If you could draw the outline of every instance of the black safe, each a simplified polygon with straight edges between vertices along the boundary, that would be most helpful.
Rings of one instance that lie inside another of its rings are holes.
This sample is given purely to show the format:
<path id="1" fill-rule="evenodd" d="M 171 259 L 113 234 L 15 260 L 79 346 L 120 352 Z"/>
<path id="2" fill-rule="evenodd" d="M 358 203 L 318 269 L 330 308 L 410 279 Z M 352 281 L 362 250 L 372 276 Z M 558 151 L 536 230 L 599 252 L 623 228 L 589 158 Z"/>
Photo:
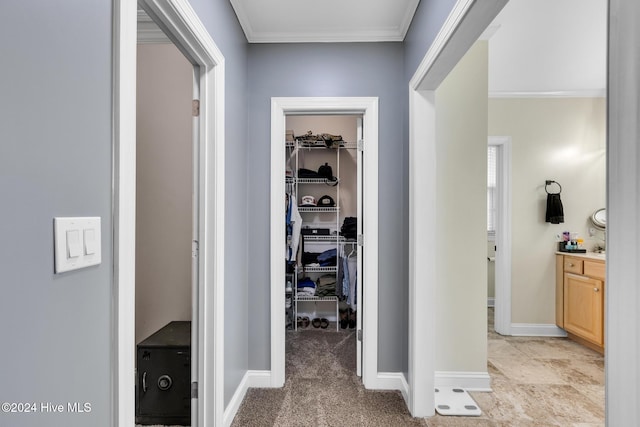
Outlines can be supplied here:
<path id="1" fill-rule="evenodd" d="M 148 425 L 159 424 L 190 425 L 191 411 L 191 321 L 172 321 L 137 345 L 136 421 L 137 424 Z"/>

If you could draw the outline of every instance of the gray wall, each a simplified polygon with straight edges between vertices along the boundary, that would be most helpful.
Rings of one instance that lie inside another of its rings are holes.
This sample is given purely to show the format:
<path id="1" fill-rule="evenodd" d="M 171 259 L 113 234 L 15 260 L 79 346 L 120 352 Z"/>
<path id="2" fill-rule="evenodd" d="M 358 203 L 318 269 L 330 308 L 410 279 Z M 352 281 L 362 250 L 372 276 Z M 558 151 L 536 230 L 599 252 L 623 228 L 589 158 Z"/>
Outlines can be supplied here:
<path id="1" fill-rule="evenodd" d="M 249 292 L 250 352 L 249 363 L 250 369 L 270 369 L 269 294 L 269 218 L 267 214 L 269 204 L 270 154 L 270 98 L 298 96 L 379 96 L 379 113 L 380 161 L 379 188 L 380 192 L 379 215 L 380 262 L 379 273 L 379 355 L 378 370 L 383 371 L 401 371 L 406 369 L 407 361 L 407 287 L 405 277 L 406 264 L 402 255 L 405 250 L 402 187 L 403 182 L 402 155 L 402 115 L 404 98 L 402 92 L 403 51 L 400 43 L 378 43 L 374 44 L 321 44 L 251 45 L 249 49 L 249 131 L 248 172 L 251 185 L 248 190 L 250 243 L 249 248 Z"/>
<path id="2" fill-rule="evenodd" d="M 237 388 L 248 367 L 248 319 L 246 302 L 248 297 L 247 290 L 247 248 L 248 244 L 247 223 L 247 125 L 247 43 L 229 1 L 190 0 L 195 10 L 225 58 L 225 124 L 226 128 L 225 165 L 226 180 L 225 241 L 225 370 L 224 400 L 227 405 Z"/>
<path id="3" fill-rule="evenodd" d="M 404 41 L 404 51 L 405 77 L 407 82 L 410 80 L 435 38 L 446 19 L 456 3 L 456 0 L 422 0 L 419 4 L 411 24 Z M 408 101 L 407 103 L 407 112 L 408 110 Z"/>
<path id="4" fill-rule="evenodd" d="M 36 0 L 11 0 L 0 2 L 0 55 L 3 64 L 0 82 L 0 286 L 0 323 L 3 327 L 0 373 L 0 402 L 38 402 L 49 402 L 66 405 L 67 401 L 91 403 L 91 412 L 82 414 L 55 413 L 13 414 L 0 413 L 0 425 L 29 426 L 112 426 L 110 402 L 111 358 L 111 284 L 112 278 L 111 191 L 111 0 L 45 2 Z M 100 265 L 58 275 L 54 274 L 53 221 L 54 216 L 100 216 L 102 220 L 102 261 Z"/>
<path id="5" fill-rule="evenodd" d="M 418 6 L 411 24 L 403 42 L 404 54 L 403 58 L 404 62 L 403 72 L 404 78 L 404 83 L 401 88 L 403 95 L 403 144 L 402 173 L 403 204 L 405 208 L 403 212 L 403 219 L 405 226 L 403 230 L 403 241 L 408 243 L 404 246 L 405 254 L 403 258 L 408 260 L 409 220 L 409 115 L 408 84 L 448 15 L 455 4 L 456 0 L 422 0 Z M 408 283 L 408 261 L 404 267 L 403 283 Z M 405 329 L 409 329 L 408 310 L 403 321 Z M 404 368 L 403 372 L 408 379 L 408 368 Z M 420 324 L 415 326 L 419 328 Z"/>
<path id="6" fill-rule="evenodd" d="M 112 4 L 111 0 L 45 2 L 30 0 L 11 0 L 0 3 L 0 55 L 4 64 L 0 86 L 1 101 L 0 122 L 0 225 L 0 263 L 2 267 L 0 317 L 3 325 L 14 325 L 3 335 L 3 348 L 12 350 L 2 357 L 0 401 L 87 402 L 92 404 L 92 413 L 72 416 L 68 414 L 17 416 L 0 414 L 0 424 L 28 426 L 55 425 L 110 426 L 111 330 L 112 235 L 111 230 L 111 70 Z M 229 2 L 190 1 L 225 57 L 226 71 L 226 178 L 227 182 L 225 267 L 227 272 L 225 335 L 225 403 L 229 400 L 248 367 L 247 326 L 244 302 L 247 298 L 246 249 L 247 245 L 246 158 L 246 84 L 247 48 L 246 41 Z M 53 216 L 90 216 L 102 217 L 102 262 L 99 266 L 60 275 L 53 275 Z"/>

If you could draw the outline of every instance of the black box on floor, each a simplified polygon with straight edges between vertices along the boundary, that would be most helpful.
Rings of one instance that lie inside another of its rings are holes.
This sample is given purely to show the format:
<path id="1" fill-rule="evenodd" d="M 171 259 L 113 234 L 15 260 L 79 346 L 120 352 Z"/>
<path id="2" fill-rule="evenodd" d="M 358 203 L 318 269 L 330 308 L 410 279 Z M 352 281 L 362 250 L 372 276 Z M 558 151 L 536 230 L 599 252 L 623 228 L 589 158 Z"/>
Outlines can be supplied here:
<path id="1" fill-rule="evenodd" d="M 191 362 L 190 358 L 191 338 L 191 321 L 173 321 L 162 328 L 137 345 L 136 417 L 136 423 L 144 425 L 162 424 L 173 425 L 190 425 L 191 419 Z"/>

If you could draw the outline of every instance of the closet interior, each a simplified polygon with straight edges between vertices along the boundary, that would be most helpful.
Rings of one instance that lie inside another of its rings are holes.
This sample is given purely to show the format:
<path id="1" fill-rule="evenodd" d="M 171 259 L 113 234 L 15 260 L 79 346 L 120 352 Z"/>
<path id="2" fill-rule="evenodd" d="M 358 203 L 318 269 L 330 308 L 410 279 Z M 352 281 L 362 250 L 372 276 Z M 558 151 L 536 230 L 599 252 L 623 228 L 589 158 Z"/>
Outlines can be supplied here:
<path id="1" fill-rule="evenodd" d="M 286 181 L 286 226 L 287 234 L 285 255 L 286 271 L 286 324 L 288 330 L 303 330 L 309 328 L 352 329 L 356 327 L 358 297 L 357 272 L 359 246 L 357 237 L 358 185 L 358 137 L 361 133 L 361 116 L 343 115 L 293 115 L 286 118 Z"/>

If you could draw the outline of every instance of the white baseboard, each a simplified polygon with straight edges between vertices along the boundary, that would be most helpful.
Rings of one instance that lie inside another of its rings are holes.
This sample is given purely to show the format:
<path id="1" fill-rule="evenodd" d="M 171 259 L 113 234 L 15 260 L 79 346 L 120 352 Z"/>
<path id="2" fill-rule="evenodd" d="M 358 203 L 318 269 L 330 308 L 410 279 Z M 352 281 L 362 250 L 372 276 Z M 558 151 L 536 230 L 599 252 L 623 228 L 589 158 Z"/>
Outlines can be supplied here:
<path id="1" fill-rule="evenodd" d="M 435 371 L 435 387 L 458 387 L 470 391 L 491 391 L 491 380 L 488 372 L 475 372 L 453 371 Z"/>
<path id="2" fill-rule="evenodd" d="M 517 323 L 511 323 L 510 335 L 515 336 L 554 337 L 565 337 L 568 335 L 565 331 L 554 324 L 539 324 Z"/>
<path id="3" fill-rule="evenodd" d="M 232 398 L 224 411 L 223 418 L 223 425 L 226 427 L 230 426 L 247 392 L 250 387 L 261 388 L 266 388 L 271 387 L 271 371 L 254 371 L 250 370 L 245 373 Z"/>
<path id="4" fill-rule="evenodd" d="M 487 300 L 487 306 L 490 307 L 495 307 L 495 297 L 488 297 Z"/>
<path id="5" fill-rule="evenodd" d="M 409 388 L 408 383 L 404 374 L 399 372 L 378 372 L 375 383 L 367 386 L 368 389 L 381 390 L 396 390 L 400 391 L 408 408 L 409 406 Z"/>

